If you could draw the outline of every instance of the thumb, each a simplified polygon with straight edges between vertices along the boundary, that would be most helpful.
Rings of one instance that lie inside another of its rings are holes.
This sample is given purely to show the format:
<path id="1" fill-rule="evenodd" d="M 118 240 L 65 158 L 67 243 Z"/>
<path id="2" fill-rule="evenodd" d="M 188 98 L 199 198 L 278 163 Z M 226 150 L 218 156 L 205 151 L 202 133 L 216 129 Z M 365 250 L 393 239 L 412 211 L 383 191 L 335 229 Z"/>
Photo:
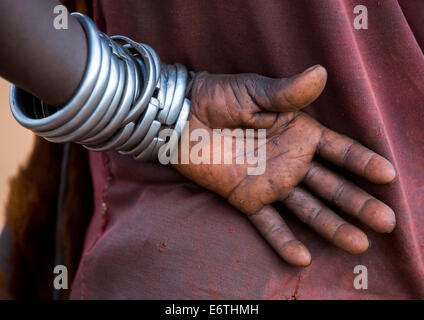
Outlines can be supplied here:
<path id="1" fill-rule="evenodd" d="M 254 94 L 256 101 L 263 110 L 263 111 L 280 112 L 289 112 L 298 110 L 308 105 L 318 98 L 322 92 L 326 84 L 327 78 L 327 71 L 322 65 L 316 65 L 309 68 L 302 73 L 289 78 L 271 79 L 273 78 L 264 78 L 264 86 L 256 86 Z"/>

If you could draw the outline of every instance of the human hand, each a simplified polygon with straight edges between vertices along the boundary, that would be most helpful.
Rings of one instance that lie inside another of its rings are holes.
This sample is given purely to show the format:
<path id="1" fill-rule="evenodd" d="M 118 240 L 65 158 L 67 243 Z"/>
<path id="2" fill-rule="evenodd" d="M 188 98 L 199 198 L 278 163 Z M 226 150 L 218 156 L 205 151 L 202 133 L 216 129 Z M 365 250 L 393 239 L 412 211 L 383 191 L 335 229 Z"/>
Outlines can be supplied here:
<path id="1" fill-rule="evenodd" d="M 382 184 L 391 182 L 395 177 L 395 170 L 389 161 L 351 139 L 327 128 L 300 110 L 315 100 L 324 89 L 327 77 L 326 69 L 317 65 L 290 79 L 273 79 L 254 74 L 226 75 L 217 75 L 204 72 L 194 75 L 190 95 L 192 106 L 189 122 L 190 133 L 199 128 L 206 130 L 213 138 L 217 133 L 212 129 L 223 128 L 266 128 L 266 171 L 260 175 L 248 175 L 249 164 L 234 161 L 230 164 L 192 163 L 175 165 L 176 169 L 196 183 L 223 196 L 235 207 L 246 214 L 262 235 L 284 260 L 293 265 L 306 266 L 311 263 L 311 256 L 307 248 L 295 238 L 278 211 L 270 204 L 279 201 L 314 230 L 333 244 L 352 254 L 358 254 L 367 250 L 370 244 L 364 232 L 344 220 L 325 205 L 320 198 L 333 204 L 347 214 L 353 216 L 377 232 L 391 232 L 395 226 L 395 216 L 393 210 L 346 179 L 327 168 L 315 159 L 315 155 L 344 168 L 374 183 Z M 242 137 L 231 137 L 234 148 L 229 156 L 233 159 L 246 156 L 246 150 L 237 143 Z M 188 144 L 190 149 L 198 143 L 192 141 Z M 256 144 L 261 143 L 255 135 Z"/>

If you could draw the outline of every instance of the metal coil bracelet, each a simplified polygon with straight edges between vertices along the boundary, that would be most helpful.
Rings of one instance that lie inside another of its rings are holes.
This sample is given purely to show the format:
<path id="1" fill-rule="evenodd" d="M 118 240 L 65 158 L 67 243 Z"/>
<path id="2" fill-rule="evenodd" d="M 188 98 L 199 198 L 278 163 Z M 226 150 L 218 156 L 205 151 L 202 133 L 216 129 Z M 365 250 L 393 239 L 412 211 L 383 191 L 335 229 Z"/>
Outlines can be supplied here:
<path id="1" fill-rule="evenodd" d="M 30 94 L 12 84 L 10 88 L 10 106 L 15 119 L 22 125 L 49 141 L 59 143 L 76 142 L 90 150 L 97 151 L 116 150 L 123 154 L 131 155 L 138 160 L 148 160 L 157 159 L 160 148 L 166 143 L 163 133 L 171 128 L 180 137 L 190 112 L 190 101 L 185 96 L 188 79 L 187 69 L 182 65 L 164 65 L 154 50 L 148 45 L 136 42 L 124 36 L 108 36 L 100 32 L 88 17 L 79 13 L 71 13 L 81 24 L 86 34 L 88 43 L 88 62 L 83 79 L 77 91 L 67 104 L 59 109 L 47 105 Z"/>

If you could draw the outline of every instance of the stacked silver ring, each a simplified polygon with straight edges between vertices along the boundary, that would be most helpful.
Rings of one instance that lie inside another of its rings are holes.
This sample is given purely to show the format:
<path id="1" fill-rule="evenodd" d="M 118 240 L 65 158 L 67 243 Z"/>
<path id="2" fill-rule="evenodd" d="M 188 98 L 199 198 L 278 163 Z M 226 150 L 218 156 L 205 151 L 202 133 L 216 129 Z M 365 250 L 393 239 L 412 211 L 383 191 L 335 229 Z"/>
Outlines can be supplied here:
<path id="1" fill-rule="evenodd" d="M 90 150 L 96 151 L 117 150 L 123 154 L 131 155 L 138 160 L 150 160 L 158 156 L 159 150 L 166 142 L 160 133 L 165 129 L 174 129 L 179 138 L 190 113 L 190 100 L 185 97 L 189 73 L 183 65 L 166 65 L 160 62 L 158 55 L 150 46 L 136 42 L 124 36 L 108 36 L 98 31 L 93 22 L 86 16 L 79 13 L 71 13 L 79 21 L 86 33 L 88 44 L 88 62 L 83 79 L 77 91 L 67 104 L 55 112 L 44 112 L 45 105 L 35 97 L 12 84 L 10 90 L 10 106 L 15 119 L 22 125 L 49 141 L 59 143 L 73 142 L 81 144 Z M 36 109 L 43 108 L 43 115 Z"/>

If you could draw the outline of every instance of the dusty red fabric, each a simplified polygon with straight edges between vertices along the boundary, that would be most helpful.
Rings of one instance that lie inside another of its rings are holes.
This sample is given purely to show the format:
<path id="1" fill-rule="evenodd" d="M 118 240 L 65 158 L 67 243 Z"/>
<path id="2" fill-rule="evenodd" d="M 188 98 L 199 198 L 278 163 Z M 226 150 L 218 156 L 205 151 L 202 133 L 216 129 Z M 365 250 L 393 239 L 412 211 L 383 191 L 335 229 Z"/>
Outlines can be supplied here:
<path id="1" fill-rule="evenodd" d="M 275 77 L 293 75 L 316 63 L 324 64 L 329 74 L 328 84 L 323 94 L 307 111 L 330 128 L 350 136 L 390 159 L 395 165 L 398 175 L 396 181 L 387 186 L 374 186 L 352 176 L 358 184 L 393 208 L 397 215 L 397 227 L 391 235 L 379 235 L 365 228 L 373 245 L 364 255 L 352 256 L 334 247 L 308 229 L 282 207 L 280 211 L 298 238 L 310 248 L 314 262 L 307 268 L 293 268 L 280 259 L 243 216 L 219 197 L 187 181 L 172 168 L 153 163 L 143 164 L 116 153 L 91 153 L 91 163 L 95 195 L 95 213 L 87 234 L 84 252 L 70 296 L 75 299 L 104 298 L 190 298 L 325 299 L 424 298 L 424 135 L 423 130 L 424 108 L 424 58 L 422 50 L 424 38 L 424 1 L 309 0 L 169 1 L 103 0 L 94 2 L 96 21 L 110 34 L 123 34 L 153 46 L 166 63 L 182 62 L 193 70 L 226 73 L 254 72 Z M 367 5 L 369 22 L 367 31 L 353 29 L 354 7 L 359 4 Z M 365 265 L 368 269 L 368 290 L 356 290 L 353 285 L 355 265 Z"/>

